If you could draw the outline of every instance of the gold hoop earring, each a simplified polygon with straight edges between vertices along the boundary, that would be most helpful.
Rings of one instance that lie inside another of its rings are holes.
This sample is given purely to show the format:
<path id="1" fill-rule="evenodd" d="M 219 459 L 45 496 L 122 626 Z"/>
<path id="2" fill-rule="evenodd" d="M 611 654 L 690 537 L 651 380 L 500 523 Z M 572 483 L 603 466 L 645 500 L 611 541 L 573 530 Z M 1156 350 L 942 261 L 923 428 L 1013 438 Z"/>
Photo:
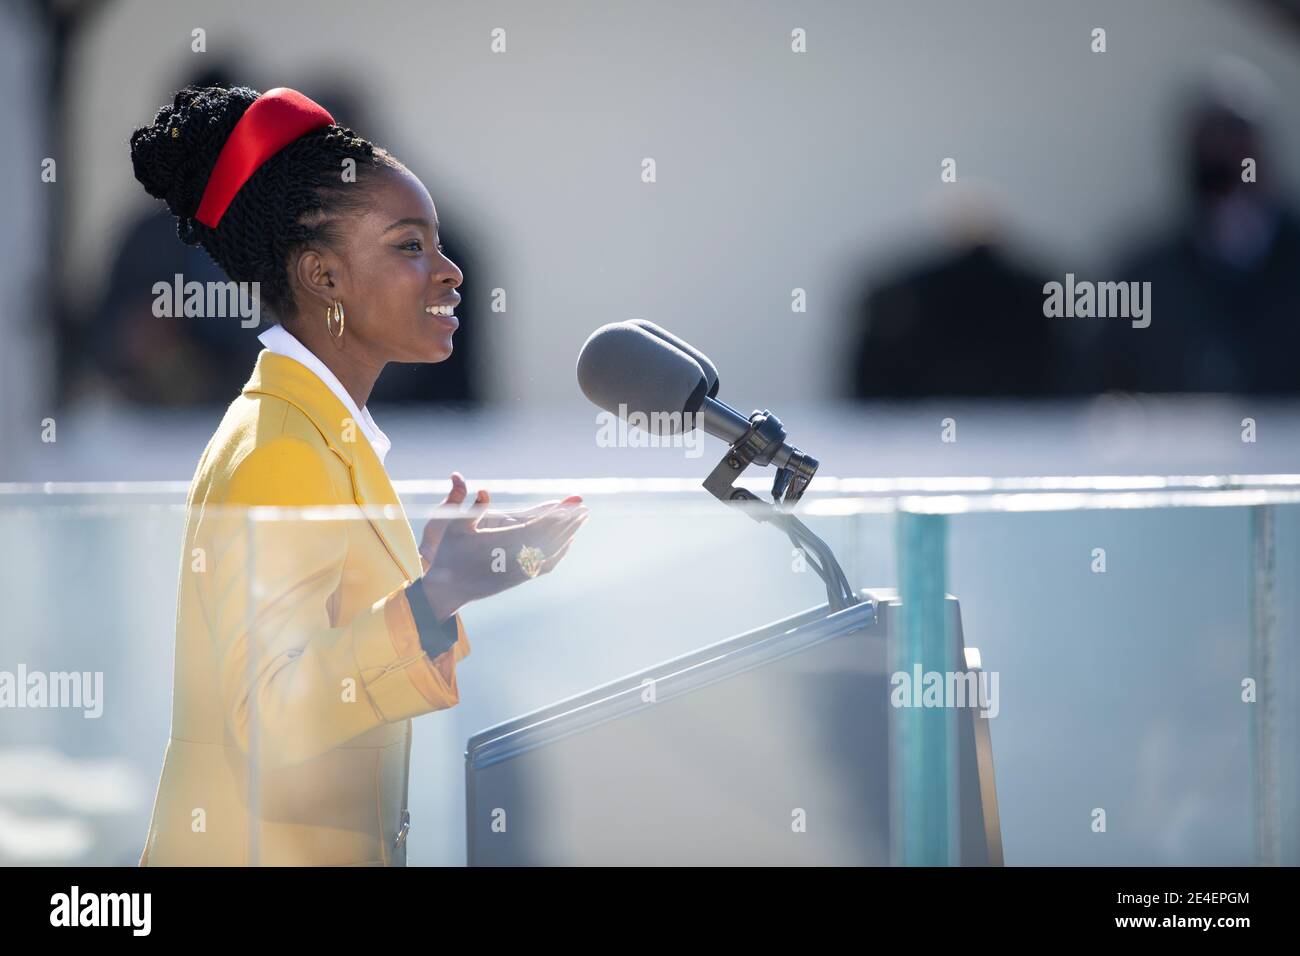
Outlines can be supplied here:
<path id="1" fill-rule="evenodd" d="M 345 314 L 341 302 L 335 301 L 328 307 L 326 316 L 327 330 L 334 339 L 341 339 L 344 331 L 345 319 Z M 333 321 L 336 313 L 338 322 L 337 332 L 334 331 Z"/>

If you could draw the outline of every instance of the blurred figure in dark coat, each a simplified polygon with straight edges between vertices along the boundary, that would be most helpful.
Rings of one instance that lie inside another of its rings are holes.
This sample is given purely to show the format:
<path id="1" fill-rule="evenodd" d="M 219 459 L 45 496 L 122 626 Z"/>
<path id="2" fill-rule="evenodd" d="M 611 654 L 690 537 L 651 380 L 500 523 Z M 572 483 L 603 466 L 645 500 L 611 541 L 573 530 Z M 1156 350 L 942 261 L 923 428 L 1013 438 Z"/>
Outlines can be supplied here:
<path id="1" fill-rule="evenodd" d="M 1300 218 L 1280 194 L 1265 127 L 1271 93 L 1265 79 L 1252 67 L 1236 59 L 1216 62 L 1187 110 L 1182 149 L 1189 202 L 1182 219 L 1170 233 L 1126 256 L 1114 279 L 1152 282 L 1152 321 L 1148 329 L 1132 329 L 1121 323 L 1106 328 L 1101 357 L 1105 388 L 1141 391 L 1279 393 L 1300 393 Z"/>
<path id="2" fill-rule="evenodd" d="M 851 393 L 854 398 L 949 396 L 1039 396 L 1064 391 L 1068 387 L 1061 375 L 1061 325 L 1043 316 L 1045 274 L 1007 251 L 989 201 L 965 196 L 947 209 L 946 247 L 865 288 L 857 314 L 860 323 L 851 370 Z"/>

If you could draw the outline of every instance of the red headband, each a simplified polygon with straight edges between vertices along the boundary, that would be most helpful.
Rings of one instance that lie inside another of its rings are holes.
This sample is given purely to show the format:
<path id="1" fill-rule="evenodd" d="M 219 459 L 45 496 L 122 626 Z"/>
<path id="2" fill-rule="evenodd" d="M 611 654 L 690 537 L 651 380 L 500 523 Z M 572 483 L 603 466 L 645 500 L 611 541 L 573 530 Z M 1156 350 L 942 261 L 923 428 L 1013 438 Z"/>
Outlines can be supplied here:
<path id="1" fill-rule="evenodd" d="M 280 87 L 265 92 L 248 107 L 235 126 L 221 150 L 207 184 L 195 218 L 205 225 L 215 229 L 234 197 L 252 175 L 269 159 L 285 146 L 306 133 L 335 122 L 330 113 L 302 93 L 292 89 Z"/>

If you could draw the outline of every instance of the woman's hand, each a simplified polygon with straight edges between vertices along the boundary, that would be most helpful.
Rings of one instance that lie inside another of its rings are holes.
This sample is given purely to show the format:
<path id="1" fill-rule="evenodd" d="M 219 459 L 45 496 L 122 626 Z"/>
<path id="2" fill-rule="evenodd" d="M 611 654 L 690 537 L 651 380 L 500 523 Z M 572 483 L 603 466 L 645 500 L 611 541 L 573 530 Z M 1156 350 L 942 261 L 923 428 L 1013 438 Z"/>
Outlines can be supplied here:
<path id="1" fill-rule="evenodd" d="M 516 559 L 523 546 L 541 549 L 544 556 L 538 574 L 548 573 L 559 563 L 589 512 L 577 495 L 513 512 L 491 512 L 486 509 L 491 497 L 486 490 L 478 491 L 468 517 L 435 516 L 425 527 L 420 549 L 427 570 L 422 580 L 430 603 L 440 619 L 445 619 L 466 603 L 503 591 L 529 579 Z M 467 493 L 464 481 L 458 472 L 452 472 L 452 488 L 441 508 L 458 513 Z"/>
<path id="2" fill-rule="evenodd" d="M 581 503 L 581 497 L 575 495 L 565 499 L 554 499 L 528 508 L 511 511 L 485 511 L 480 519 L 478 527 L 484 529 L 507 527 L 524 522 L 561 504 L 574 503 Z M 480 490 L 477 502 L 487 503 L 490 499 L 487 490 Z"/>

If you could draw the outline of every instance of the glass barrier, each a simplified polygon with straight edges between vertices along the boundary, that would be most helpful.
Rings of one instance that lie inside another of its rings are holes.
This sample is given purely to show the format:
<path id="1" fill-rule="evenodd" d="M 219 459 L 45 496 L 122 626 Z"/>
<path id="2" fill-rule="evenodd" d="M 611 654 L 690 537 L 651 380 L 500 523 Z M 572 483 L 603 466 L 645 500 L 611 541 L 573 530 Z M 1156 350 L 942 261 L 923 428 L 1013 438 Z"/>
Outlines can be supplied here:
<path id="1" fill-rule="evenodd" d="M 462 606 L 444 653 L 424 655 L 430 622 L 393 594 L 424 569 L 419 546 L 429 525 L 448 535 L 465 518 L 438 509 L 446 484 L 396 483 L 406 509 L 185 509 L 183 485 L 5 487 L 0 504 L 0 863 L 136 865 L 150 839 L 152 862 L 484 864 L 618 862 L 1211 865 L 1300 862 L 1297 647 L 1300 630 L 1300 481 L 1275 476 L 1192 478 L 829 480 L 793 512 L 837 560 L 847 593 L 812 544 L 761 518 L 771 509 L 721 505 L 688 481 L 487 482 L 494 512 L 519 511 L 578 492 L 590 512 L 559 564 L 530 581 L 514 547 L 487 555 L 494 573 L 523 582 Z"/>

